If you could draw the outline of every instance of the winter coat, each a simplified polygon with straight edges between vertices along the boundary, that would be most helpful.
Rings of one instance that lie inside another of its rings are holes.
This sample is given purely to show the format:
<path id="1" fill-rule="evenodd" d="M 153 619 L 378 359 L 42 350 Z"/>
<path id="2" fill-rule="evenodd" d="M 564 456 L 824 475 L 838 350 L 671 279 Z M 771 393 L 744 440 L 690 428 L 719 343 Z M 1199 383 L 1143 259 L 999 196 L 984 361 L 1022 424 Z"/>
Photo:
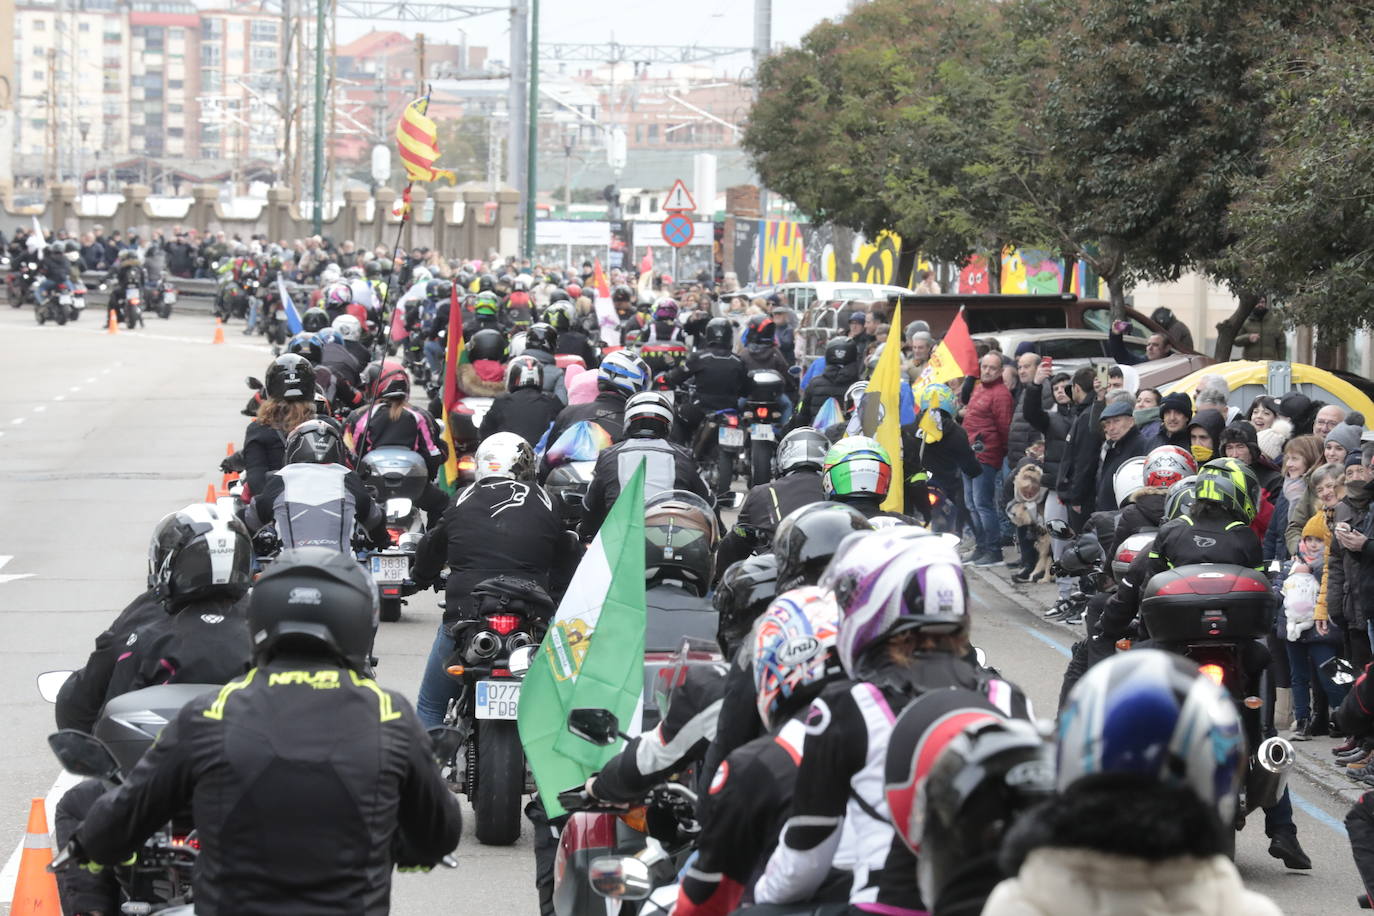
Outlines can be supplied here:
<path id="1" fill-rule="evenodd" d="M 1097 475 L 1102 437 L 1099 420 L 1103 404 L 1090 392 L 1088 398 L 1078 405 L 1070 431 L 1065 443 L 1065 452 L 1060 467 L 1057 489 L 1062 501 L 1068 506 L 1083 506 L 1086 513 L 1091 510 L 1095 497 Z"/>
<path id="2" fill-rule="evenodd" d="M 1073 409 L 1071 404 L 1059 405 L 1055 400 L 1047 382 L 1040 386 L 1028 386 L 1021 403 L 1022 415 L 1029 424 L 1045 436 L 1045 454 L 1043 464 L 1047 485 L 1053 488 L 1058 479 L 1061 465 L 1065 455 L 1068 435 L 1073 421 Z M 1040 389 L 1037 397 L 1036 387 Z"/>
<path id="3" fill-rule="evenodd" d="M 1274 308 L 1268 308 L 1262 313 L 1254 309 L 1237 331 L 1233 339 L 1233 346 L 1242 347 L 1242 358 L 1246 360 L 1275 359 L 1283 359 L 1286 351 L 1285 333 L 1282 318 Z M 1258 334 L 1261 339 L 1257 342 L 1249 342 L 1247 338 L 1251 334 Z"/>
<path id="4" fill-rule="evenodd" d="M 1220 855 L 1205 859 L 1184 856 L 1154 862 L 1097 852 L 1092 850 L 1048 847 L 1032 851 L 1016 876 L 1000 883 L 986 902 L 982 916 L 1201 916 L 1281 916 L 1281 910 L 1265 896 L 1246 889 L 1232 861 Z"/>
<path id="5" fill-rule="evenodd" d="M 1275 500 L 1272 517 L 1263 539 L 1264 556 L 1266 561 L 1275 560 L 1284 561 L 1289 557 L 1285 536 L 1289 520 L 1290 505 L 1280 486 Z"/>
<path id="6" fill-rule="evenodd" d="M 977 453 L 977 459 L 981 464 L 999 469 L 1008 453 L 1008 438 L 1013 412 L 1012 395 L 1000 378 L 990 384 L 979 382 L 974 385 L 964 413 L 963 425 L 972 446 L 981 435 L 983 450 Z"/>
<path id="7" fill-rule="evenodd" d="M 1288 556 L 1297 555 L 1297 546 L 1304 527 L 1316 510 L 1316 502 L 1311 481 L 1314 468 L 1305 475 L 1307 483 L 1303 494 L 1296 503 L 1289 503 L 1288 522 L 1283 535 Z"/>
<path id="8" fill-rule="evenodd" d="M 1024 410 L 1025 392 L 1035 390 L 1042 398 L 1044 394 L 1042 387 L 1031 384 L 1018 383 L 1012 390 L 1013 412 L 1008 435 L 1008 448 L 1007 461 L 1010 466 L 1016 466 L 1024 456 L 1027 448 L 1034 437 L 1035 429 L 1025 416 Z"/>
<path id="9" fill-rule="evenodd" d="M 1335 525 L 1348 524 L 1352 530 L 1364 534 L 1369 538 L 1359 552 L 1353 552 L 1342 547 L 1333 532 L 1330 542 L 1324 588 L 1326 595 L 1325 608 L 1332 619 L 1344 618 L 1345 625 L 1363 630 L 1367 620 L 1374 616 L 1374 538 L 1374 508 L 1371 504 L 1371 496 L 1374 492 L 1374 483 L 1366 483 L 1362 488 L 1347 483 L 1347 495 L 1335 509 Z"/>
<path id="10" fill-rule="evenodd" d="M 1106 444 L 1097 478 L 1095 511 L 1115 511 L 1118 507 L 1113 479 L 1117 470 L 1128 460 L 1135 457 L 1143 457 L 1146 453 L 1146 448 L 1138 429 L 1133 427 L 1118 440 Z"/>

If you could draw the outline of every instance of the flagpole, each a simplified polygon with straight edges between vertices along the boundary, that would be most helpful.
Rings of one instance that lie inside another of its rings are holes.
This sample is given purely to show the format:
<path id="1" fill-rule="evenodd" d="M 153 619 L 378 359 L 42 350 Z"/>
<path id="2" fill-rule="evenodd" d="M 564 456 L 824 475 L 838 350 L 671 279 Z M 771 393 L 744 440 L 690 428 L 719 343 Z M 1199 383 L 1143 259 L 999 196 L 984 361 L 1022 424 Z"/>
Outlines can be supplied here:
<path id="1" fill-rule="evenodd" d="M 394 288 L 400 286 L 400 276 L 397 272 L 396 282 L 389 282 L 381 311 L 382 321 L 379 326 L 381 333 L 381 341 L 379 349 L 379 362 L 384 362 L 390 348 L 391 327 L 395 317 L 395 311 L 399 306 L 399 298 L 393 295 Z M 402 193 L 402 209 L 392 256 L 393 273 L 401 251 L 401 241 L 405 226 L 411 215 L 411 195 L 414 179 L 408 181 Z M 427 85 L 422 114 L 427 113 L 433 87 Z M 390 315 L 386 308 L 391 303 Z"/>

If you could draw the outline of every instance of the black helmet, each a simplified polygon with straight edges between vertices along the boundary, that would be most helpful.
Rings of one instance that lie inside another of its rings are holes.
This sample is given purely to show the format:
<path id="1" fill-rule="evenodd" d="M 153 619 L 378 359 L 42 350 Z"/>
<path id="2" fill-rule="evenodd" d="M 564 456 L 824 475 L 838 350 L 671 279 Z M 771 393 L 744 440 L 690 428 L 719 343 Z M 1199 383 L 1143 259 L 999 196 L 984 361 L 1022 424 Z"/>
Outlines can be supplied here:
<path id="1" fill-rule="evenodd" d="M 749 344 L 762 343 L 772 343 L 775 338 L 775 326 L 770 315 L 756 315 L 748 321 L 748 340 Z"/>
<path id="2" fill-rule="evenodd" d="M 1195 501 L 1197 476 L 1193 475 L 1184 478 L 1171 485 L 1166 494 L 1164 520 L 1170 520 L 1177 518 L 1190 512 Z"/>
<path id="3" fill-rule="evenodd" d="M 285 463 L 345 464 L 345 450 L 340 432 L 335 423 L 324 419 L 312 419 L 298 425 L 287 436 L 285 446 Z"/>
<path id="4" fill-rule="evenodd" d="M 485 328 L 474 333 L 467 345 L 467 352 L 472 360 L 490 360 L 504 363 L 509 353 L 509 344 L 505 335 L 500 331 L 493 328 Z"/>
<path id="5" fill-rule="evenodd" d="M 1052 746 L 1043 741 L 1029 722 L 1005 719 L 983 694 L 963 689 L 929 692 L 908 705 L 892 728 L 885 764 L 885 792 L 895 829 L 902 841 L 918 855 L 917 876 L 923 900 L 935 907 L 955 874 L 967 874 L 970 867 L 981 865 L 996 870 L 996 857 L 1006 832 L 1027 809 L 1055 795 L 1055 768 Z"/>
<path id="6" fill-rule="evenodd" d="M 484 273 L 478 279 L 478 292 L 493 291 L 496 284 L 495 278 L 490 273 Z"/>
<path id="7" fill-rule="evenodd" d="M 624 438 L 639 437 L 668 438 L 673 426 L 674 418 L 672 401 L 663 393 L 658 391 L 647 391 L 634 394 L 626 401 L 623 413 Z"/>
<path id="8" fill-rule="evenodd" d="M 556 350 L 558 334 L 548 323 L 538 322 L 529 326 L 526 331 L 525 345 L 527 349 L 532 348 L 542 350 L 552 355 Z"/>
<path id="9" fill-rule="evenodd" d="M 269 397 L 287 400 L 301 400 L 310 401 L 314 399 L 316 387 L 314 367 L 305 357 L 291 352 L 277 357 L 267 369 L 264 388 Z"/>
<path id="10" fill-rule="evenodd" d="M 810 469 L 819 472 L 823 466 L 825 457 L 830 447 L 829 441 L 823 433 L 811 427 L 799 427 L 786 434 L 778 444 L 774 459 L 779 476 L 801 469 Z"/>
<path id="11" fill-rule="evenodd" d="M 714 551 L 717 529 L 713 509 L 698 495 L 684 491 L 663 491 L 645 502 L 646 582 L 655 583 L 667 580 L 680 582 L 698 596 L 705 596 L 709 590 L 714 566 Z"/>
<path id="12" fill-rule="evenodd" d="M 625 303 L 629 303 L 633 301 L 634 295 L 629 286 L 622 284 L 616 286 L 612 291 L 611 296 L 612 302 L 616 304 Z"/>
<path id="13" fill-rule="evenodd" d="M 748 557 L 734 563 L 725 570 L 714 594 L 713 604 L 718 614 L 717 640 L 726 659 L 732 658 L 757 618 L 765 611 L 778 592 L 777 585 L 778 560 L 775 554 L 769 553 Z"/>
<path id="14" fill-rule="evenodd" d="M 521 355 L 510 360 L 505 371 L 505 379 L 507 391 L 511 392 L 523 388 L 542 389 L 544 377 L 543 364 L 533 356 Z"/>
<path id="15" fill-rule="evenodd" d="M 368 278 L 379 276 L 381 272 L 381 264 L 375 259 L 367 261 L 364 265 L 364 273 Z"/>
<path id="16" fill-rule="evenodd" d="M 734 324 L 727 318 L 714 318 L 707 323 L 704 333 L 704 341 L 706 346 L 728 348 L 732 347 L 734 342 Z"/>
<path id="17" fill-rule="evenodd" d="M 566 290 L 559 288 L 551 291 L 548 296 L 549 305 L 561 301 L 571 301 L 571 297 Z"/>
<path id="18" fill-rule="evenodd" d="M 569 304 L 557 305 L 552 305 L 543 312 L 543 322 L 547 324 L 560 334 L 570 329 L 574 312 L 573 307 Z"/>
<path id="19" fill-rule="evenodd" d="M 317 306 L 307 309 L 301 318 L 302 328 L 305 332 L 315 333 L 330 327 L 331 319 L 325 308 Z"/>
<path id="20" fill-rule="evenodd" d="M 855 532 L 872 530 L 874 526 L 856 509 L 844 503 L 824 501 L 806 505 L 794 510 L 780 521 L 774 532 L 773 550 L 778 559 L 778 592 L 804 585 L 816 584 L 842 539 Z"/>
<path id="21" fill-rule="evenodd" d="M 149 544 L 148 559 L 148 586 L 162 600 L 169 611 L 176 611 L 191 601 L 212 596 L 223 596 L 235 600 L 246 594 L 252 581 L 251 565 L 252 553 L 250 537 L 244 524 L 232 515 L 221 512 L 215 504 L 196 503 L 165 516 L 156 525 Z"/>
<path id="22" fill-rule="evenodd" d="M 450 281 L 441 279 L 431 279 L 426 286 L 426 293 L 428 298 L 437 300 L 450 298 L 453 289 L 453 285 Z"/>
<path id="23" fill-rule="evenodd" d="M 320 339 L 311 332 L 302 331 L 294 336 L 288 341 L 286 349 L 288 353 L 295 354 L 303 357 L 315 366 L 319 366 L 323 360 L 322 345 Z"/>
<path id="24" fill-rule="evenodd" d="M 283 651 L 330 655 L 348 667 L 361 672 L 367 665 L 380 615 L 375 585 L 352 556 L 323 546 L 285 549 L 254 583 L 248 613 L 255 661 L 260 664 Z"/>
<path id="25" fill-rule="evenodd" d="M 63 248 L 66 252 L 70 253 L 74 252 L 79 253 L 80 245 L 76 239 L 69 239 L 65 241 Z"/>
<path id="26" fill-rule="evenodd" d="M 859 356 L 857 348 L 848 337 L 834 337 L 826 345 L 824 357 L 826 365 L 841 366 L 853 364 L 857 361 Z"/>

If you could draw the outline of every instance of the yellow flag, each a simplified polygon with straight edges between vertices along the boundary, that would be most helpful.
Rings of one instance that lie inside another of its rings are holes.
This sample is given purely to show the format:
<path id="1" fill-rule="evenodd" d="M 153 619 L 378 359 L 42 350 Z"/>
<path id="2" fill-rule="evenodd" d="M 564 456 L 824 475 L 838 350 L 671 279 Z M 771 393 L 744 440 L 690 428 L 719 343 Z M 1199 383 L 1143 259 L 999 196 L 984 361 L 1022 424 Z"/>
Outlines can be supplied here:
<path id="1" fill-rule="evenodd" d="M 901 328 L 900 305 L 896 304 L 889 322 L 889 334 L 864 395 L 862 421 L 864 434 L 875 438 L 884 448 L 893 462 L 892 485 L 882 505 L 883 511 L 904 512 L 903 484 L 905 477 L 902 465 L 900 417 L 901 411 L 901 387 L 904 383 L 901 361 Z"/>

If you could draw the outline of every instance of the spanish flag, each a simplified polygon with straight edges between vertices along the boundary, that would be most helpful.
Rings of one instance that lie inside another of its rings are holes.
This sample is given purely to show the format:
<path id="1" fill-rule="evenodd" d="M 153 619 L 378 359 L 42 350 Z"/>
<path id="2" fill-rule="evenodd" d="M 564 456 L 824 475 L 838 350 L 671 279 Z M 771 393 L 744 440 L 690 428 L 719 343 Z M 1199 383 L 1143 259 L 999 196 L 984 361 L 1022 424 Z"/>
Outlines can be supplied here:
<path id="1" fill-rule="evenodd" d="M 435 168 L 434 164 L 440 155 L 437 146 L 437 128 L 435 122 L 426 114 L 429 100 L 427 96 L 410 102 L 403 111 L 396 130 L 398 150 L 409 181 L 433 181 L 444 177 L 451 184 L 456 184 L 456 174 L 449 170 Z"/>
<path id="2" fill-rule="evenodd" d="M 943 338 L 935 348 L 914 386 L 917 390 L 930 383 L 948 383 L 978 374 L 978 356 L 961 307 Z"/>

